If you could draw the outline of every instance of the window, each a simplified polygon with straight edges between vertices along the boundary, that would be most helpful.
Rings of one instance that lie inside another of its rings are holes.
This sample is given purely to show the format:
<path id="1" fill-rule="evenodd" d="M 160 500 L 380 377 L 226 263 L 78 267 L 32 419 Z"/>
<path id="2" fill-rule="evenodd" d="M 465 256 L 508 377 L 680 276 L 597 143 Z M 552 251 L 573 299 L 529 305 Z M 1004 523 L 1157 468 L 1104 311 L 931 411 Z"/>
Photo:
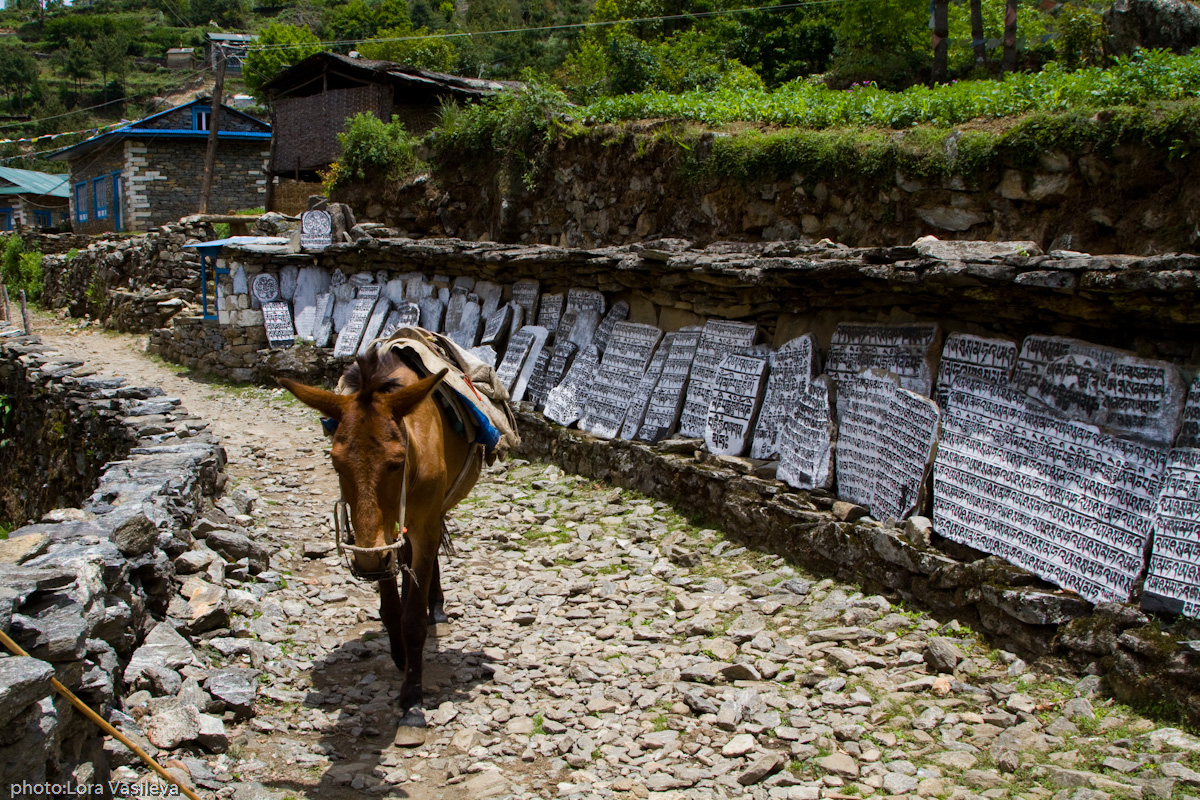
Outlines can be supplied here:
<path id="1" fill-rule="evenodd" d="M 33 212 L 34 226 L 41 228 L 47 228 L 53 226 L 52 213 L 50 210 L 34 210 Z"/>
<path id="2" fill-rule="evenodd" d="M 192 110 L 193 116 L 193 130 L 200 131 L 208 131 L 209 127 L 210 107 L 195 106 Z"/>
<path id="3" fill-rule="evenodd" d="M 105 184 L 105 176 L 92 179 L 93 189 L 93 203 L 94 219 L 99 220 L 106 219 L 108 215 L 108 199 Z"/>
<path id="4" fill-rule="evenodd" d="M 5 231 L 12 231 L 12 209 L 5 209 L 0 209 L 0 230 Z"/>
<path id="5" fill-rule="evenodd" d="M 84 223 L 88 221 L 87 182 L 81 182 L 74 185 L 75 219 L 77 223 Z"/>

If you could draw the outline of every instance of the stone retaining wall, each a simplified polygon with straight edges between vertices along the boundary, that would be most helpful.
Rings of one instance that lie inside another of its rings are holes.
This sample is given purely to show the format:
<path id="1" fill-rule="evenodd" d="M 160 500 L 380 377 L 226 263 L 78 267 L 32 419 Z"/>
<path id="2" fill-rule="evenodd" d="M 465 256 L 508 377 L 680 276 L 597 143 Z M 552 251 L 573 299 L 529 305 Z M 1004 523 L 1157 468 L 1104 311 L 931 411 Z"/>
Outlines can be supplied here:
<path id="1" fill-rule="evenodd" d="M 70 259 L 63 255 L 48 256 L 42 261 L 45 280 L 42 302 L 47 307 L 67 307 L 72 316 L 87 316 L 103 320 L 106 326 L 121 331 L 143 332 L 161 326 L 197 298 L 200 290 L 200 257 L 193 249 L 184 249 L 185 243 L 215 239 L 211 224 L 181 220 L 140 236 L 112 236 L 91 243 Z"/>
<path id="2" fill-rule="evenodd" d="M 71 491 L 42 492 L 24 508 L 42 521 L 15 529 L 0 545 L 0 627 L 31 655 L 0 659 L 0 783 L 102 785 L 112 777 L 128 782 L 138 778 L 136 757 L 100 731 L 50 688 L 52 676 L 60 681 L 152 755 L 186 745 L 220 753 L 228 744 L 220 712 L 244 719 L 255 692 L 252 670 L 212 669 L 209 656 L 194 650 L 185 638 L 228 625 L 230 609 L 226 596 L 180 597 L 182 575 L 204 569 L 217 570 L 251 590 L 274 577 L 265 571 L 269 554 L 238 531 L 232 516 L 249 512 L 253 499 L 237 492 L 213 502 L 225 485 L 225 453 L 200 421 L 159 389 L 126 386 L 124 380 L 92 378 L 78 362 L 63 361 L 37 338 L 8 335 L 0 344 L 0 391 L 11 397 L 30 398 L 47 418 L 60 419 L 64 414 L 87 421 L 70 429 L 76 448 L 66 458 L 62 439 L 39 443 Z M 21 401 L 5 429 L 7 437 L 38 415 Z M 24 471 L 20 482 L 36 484 L 47 476 Z M 5 449 L 9 455 L 32 446 L 20 439 Z M 54 502 L 71 503 L 76 507 L 45 509 Z M 192 706 L 180 703 L 179 696 L 191 698 Z M 219 700 L 228 688 L 229 703 Z"/>
<path id="3" fill-rule="evenodd" d="M 1108 119 L 1097 117 L 1088 133 L 1076 148 L 1021 150 L 1022 157 L 1001 157 L 985 170 L 954 171 L 959 136 L 951 134 L 944 144 L 950 175 L 929 178 L 900 171 L 863 175 L 852 160 L 817 174 L 767 168 L 775 153 L 766 152 L 748 169 L 769 173 L 751 177 L 689 176 L 687 165 L 708 165 L 715 140 L 731 134 L 709 132 L 694 138 L 671 122 L 641 122 L 618 126 L 594 126 L 572 136 L 560 136 L 543 156 L 544 166 L 529 190 L 520 176 L 505 176 L 500 158 L 448 157 L 428 175 L 408 184 L 378 182 L 339 190 L 337 199 L 350 203 L 360 218 L 382 221 L 412 236 L 453 236 L 466 239 L 592 247 L 644 241 L 669 236 L 708 242 L 722 240 L 753 241 L 826 238 L 855 245 L 895 245 L 929 234 L 955 239 L 1032 240 L 1045 249 L 1062 247 L 1100 253 L 1148 253 L 1195 250 L 1197 241 L 1195 166 L 1159 145 L 1102 143 L 1120 136 L 1107 131 Z M 903 150 L 908 130 L 889 134 Z"/>
<path id="4" fill-rule="evenodd" d="M 1183 618 L 1165 630 L 1134 606 L 1111 603 L 1092 605 L 1073 593 L 1063 592 L 1002 560 L 940 538 L 927 518 L 913 517 L 897 528 L 859 517 L 863 510 L 823 492 L 794 492 L 777 481 L 746 474 L 745 460 L 714 457 L 695 449 L 703 445 L 697 440 L 681 454 L 679 439 L 659 447 L 620 440 L 605 441 L 553 424 L 526 407 L 518 413 L 523 456 L 550 461 L 573 473 L 645 493 L 720 526 L 729 536 L 749 546 L 779 554 L 818 573 L 857 583 L 866 591 L 902 599 L 948 620 L 954 617 L 986 633 L 990 641 L 1052 669 L 1065 667 L 1103 676 L 1109 690 L 1123 702 L 1156 705 L 1200 725 L 1200 622 Z"/>

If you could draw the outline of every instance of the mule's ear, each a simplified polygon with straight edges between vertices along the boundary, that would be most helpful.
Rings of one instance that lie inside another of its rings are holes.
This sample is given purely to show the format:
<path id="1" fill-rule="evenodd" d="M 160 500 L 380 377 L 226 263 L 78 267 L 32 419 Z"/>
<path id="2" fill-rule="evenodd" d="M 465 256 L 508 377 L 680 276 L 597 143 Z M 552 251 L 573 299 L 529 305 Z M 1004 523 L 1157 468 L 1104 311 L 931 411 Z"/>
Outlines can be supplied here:
<path id="1" fill-rule="evenodd" d="M 438 373 L 428 376 L 413 384 L 386 395 L 389 406 L 394 416 L 401 416 L 427 397 L 448 373 L 448 368 L 443 368 Z"/>
<path id="2" fill-rule="evenodd" d="M 341 395 L 322 389 L 310 386 L 285 378 L 279 378 L 278 382 L 304 404 L 316 409 L 328 418 L 339 419 L 343 416 L 345 406 L 349 398 L 345 395 Z"/>

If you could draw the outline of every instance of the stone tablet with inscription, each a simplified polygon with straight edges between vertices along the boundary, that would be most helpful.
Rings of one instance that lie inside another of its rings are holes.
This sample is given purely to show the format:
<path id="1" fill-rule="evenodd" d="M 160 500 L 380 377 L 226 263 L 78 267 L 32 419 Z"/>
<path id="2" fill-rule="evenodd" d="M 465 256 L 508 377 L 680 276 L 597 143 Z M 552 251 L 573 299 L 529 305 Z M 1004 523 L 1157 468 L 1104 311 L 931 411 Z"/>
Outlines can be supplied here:
<path id="1" fill-rule="evenodd" d="M 542 294 L 536 319 L 539 326 L 546 327 L 555 337 L 560 329 L 560 321 L 562 314 L 564 302 L 564 294 L 558 293 L 554 294 Z"/>
<path id="2" fill-rule="evenodd" d="M 540 282 L 532 279 L 523 279 L 515 282 L 512 287 L 512 301 L 524 309 L 524 318 L 531 324 L 542 324 L 538 318 L 538 304 L 540 289 Z M 556 325 L 543 325 L 550 331 L 556 330 Z"/>
<path id="3" fill-rule="evenodd" d="M 680 432 L 684 437 L 703 438 L 709 405 L 718 367 L 723 357 L 730 354 L 744 355 L 753 345 L 757 334 L 757 327 L 753 324 L 710 319 L 703 328 L 692 365 L 686 399 L 680 420 Z"/>
<path id="4" fill-rule="evenodd" d="M 531 388 L 533 395 L 531 399 L 538 408 L 545 405 L 549 391 L 560 384 L 578 349 L 574 342 L 564 341 L 553 346 L 545 373 L 539 385 Z"/>
<path id="5" fill-rule="evenodd" d="M 273 302 L 281 298 L 279 284 L 275 276 L 269 273 L 262 272 L 256 275 L 251 282 L 251 291 L 255 298 L 262 304 Z"/>
<path id="6" fill-rule="evenodd" d="M 468 295 L 466 291 L 460 288 L 455 288 L 452 292 L 446 307 L 443 325 L 448 336 L 454 334 L 460 327 L 464 308 L 468 300 Z"/>
<path id="7" fill-rule="evenodd" d="M 594 311 L 598 319 L 601 318 L 607 306 L 603 294 L 597 290 L 580 288 L 573 288 L 568 291 L 565 306 L 563 310 L 564 314 L 571 311 Z"/>
<path id="8" fill-rule="evenodd" d="M 955 378 L 962 376 L 970 377 L 1003 385 L 1010 384 L 1016 363 L 1018 352 L 1016 344 L 1008 340 L 983 337 L 962 333 L 954 333 L 947 337 L 942 350 L 936 388 L 936 398 L 940 406 L 944 407 L 949 388 Z"/>
<path id="9" fill-rule="evenodd" d="M 497 361 L 497 352 L 491 347 L 486 345 L 482 345 L 470 349 L 470 353 L 481 360 L 485 365 L 495 368 Z"/>
<path id="10" fill-rule="evenodd" d="M 615 325 L 626 320 L 629 314 L 630 308 L 628 303 L 624 301 L 617 301 L 611 308 L 597 327 L 594 335 L 593 342 L 603 353 L 611 336 Z"/>
<path id="11" fill-rule="evenodd" d="M 364 332 L 377 302 L 376 298 L 369 297 L 356 300 L 347 323 L 340 331 L 334 350 L 334 357 L 354 356 L 357 351 Z"/>
<path id="12" fill-rule="evenodd" d="M 249 288 L 247 276 L 243 265 L 239 264 L 235 264 L 233 268 L 231 277 L 233 294 L 249 294 Z"/>
<path id="13" fill-rule="evenodd" d="M 312 339 L 313 343 L 316 347 L 327 347 L 333 334 L 333 312 L 335 305 L 335 300 L 331 291 L 318 296 L 315 311 L 316 321 Z"/>
<path id="14" fill-rule="evenodd" d="M 509 349 L 512 349 L 512 342 L 524 333 L 533 338 L 528 351 L 515 380 L 509 398 L 516 402 L 526 399 L 531 378 L 541 353 L 544 349 L 549 333 L 545 328 L 530 325 L 524 327 L 510 337 Z M 505 350 L 506 358 L 509 350 Z"/>
<path id="15" fill-rule="evenodd" d="M 937 437 L 939 414 L 936 404 L 927 398 L 899 387 L 892 374 L 881 370 L 870 370 L 859 376 L 838 381 L 837 388 L 838 437 L 836 442 L 837 492 L 840 498 L 869 507 L 876 520 L 903 519 L 911 514 L 919 504 L 929 463 Z"/>
<path id="16" fill-rule="evenodd" d="M 674 333 L 662 373 L 651 394 L 644 418 L 638 430 L 636 438 L 641 441 L 656 442 L 668 437 L 677 427 L 684 401 L 690 373 L 701 335 L 700 328 L 688 327 Z"/>
<path id="17" fill-rule="evenodd" d="M 447 330 L 447 337 L 466 350 L 476 346 L 479 342 L 479 333 L 481 321 L 480 316 L 480 305 L 470 295 L 464 304 L 456 328 Z"/>
<path id="18" fill-rule="evenodd" d="M 587 398 L 590 386 L 599 365 L 599 350 L 594 346 L 590 346 L 578 352 L 560 383 L 549 390 L 543 414 L 550 420 L 564 426 L 569 426 L 579 420 L 583 412 L 583 404 Z"/>
<path id="19" fill-rule="evenodd" d="M 509 330 L 512 320 L 512 308 L 507 304 L 498 309 L 486 320 L 480 340 L 481 344 L 492 346 L 498 350 L 503 350 L 509 335 Z"/>
<path id="20" fill-rule="evenodd" d="M 359 356 L 365 354 L 370 345 L 380 334 L 391 310 L 391 303 L 387 298 L 380 296 L 377 300 L 376 304 L 364 330 L 358 351 Z"/>
<path id="21" fill-rule="evenodd" d="M 457 276 L 452 279 L 451 286 L 452 292 L 459 289 L 463 290 L 463 293 L 470 293 L 474 290 L 476 283 L 476 279 L 468 276 Z"/>
<path id="22" fill-rule="evenodd" d="M 676 332 L 666 333 L 655 351 L 644 373 L 638 383 L 622 424 L 620 439 L 634 440 L 644 420 L 651 396 L 663 372 L 672 343 L 677 336 Z"/>
<path id="23" fill-rule="evenodd" d="M 390 312 L 384 326 L 379 335 L 384 338 L 388 338 L 397 330 L 402 327 L 418 326 L 420 319 L 420 310 L 416 304 L 409 302 L 402 302 Z"/>
<path id="24" fill-rule="evenodd" d="M 324 250 L 332 244 L 332 217 L 327 211 L 319 210 L 313 210 L 301 213 L 301 230 L 300 243 L 303 250 Z"/>
<path id="25" fill-rule="evenodd" d="M 1029 336 L 1023 343 L 1016 382 L 1028 395 L 1071 418 L 1101 426 L 1109 432 L 1141 439 L 1155 444 L 1170 445 L 1176 438 L 1186 397 L 1185 385 L 1177 367 L 1167 362 L 1139 358 L 1130 352 L 1096 345 L 1070 338 Z"/>
<path id="26" fill-rule="evenodd" d="M 765 393 L 754 432 L 750 455 L 756 459 L 769 459 L 779 455 L 779 439 L 783 422 L 794 407 L 800 394 L 815 375 L 816 341 L 812 334 L 806 334 L 787 342 L 770 356 L 770 370 Z"/>
<path id="27" fill-rule="evenodd" d="M 930 398 L 938 358 L 939 328 L 936 323 L 879 324 L 869 323 L 842 323 L 837 326 L 832 338 L 826 373 L 836 381 L 855 377 L 867 369 L 882 369 L 898 377 L 901 387 Z"/>
<path id="28" fill-rule="evenodd" d="M 525 400 L 537 406 L 539 397 L 544 388 L 546 373 L 553 350 L 550 346 L 544 344 L 539 353 L 534 363 L 534 367 L 529 379 Z"/>
<path id="29" fill-rule="evenodd" d="M 768 359 L 729 354 L 722 359 L 717 372 L 705 426 L 704 439 L 709 452 L 717 455 L 744 456 L 749 448 L 753 429 L 767 380 Z"/>
<path id="30" fill-rule="evenodd" d="M 540 334 L 540 341 L 544 342 L 545 329 L 541 329 L 536 326 L 529 326 L 516 334 L 512 338 L 502 360 L 496 370 L 498 378 L 509 394 L 511 400 L 515 401 L 519 399 L 515 396 L 514 392 L 518 378 Z"/>
<path id="31" fill-rule="evenodd" d="M 630 401 L 662 335 L 662 331 L 655 326 L 625 322 L 614 324 L 608 348 L 604 352 L 588 395 L 583 414 L 579 422 L 579 428 L 601 439 L 611 439 L 619 436 Z"/>
<path id="32" fill-rule="evenodd" d="M 1195 618 L 1200 616 L 1200 448 L 1179 448 L 1171 452 L 1161 490 L 1155 504 L 1153 519 L 1153 538 L 1147 577 L 1142 598 L 1142 607 L 1152 611 L 1186 615 Z"/>
<path id="33" fill-rule="evenodd" d="M 1021 390 L 963 377 L 952 383 L 945 411 L 934 474 L 934 518 L 937 531 L 948 538 L 1001 557 L 1093 602 L 1108 601 L 1127 602 L 1143 563 L 1143 555 L 1167 464 L 1167 449 L 1104 434 L 1092 426 L 1068 418 L 1027 397 Z"/>
<path id="34" fill-rule="evenodd" d="M 1179 432 L 1175 441 L 1175 446 L 1181 448 L 1200 448 L 1200 374 L 1190 387 L 1185 405 L 1181 415 L 1181 423 Z"/>
<path id="35" fill-rule="evenodd" d="M 287 348 L 292 346 L 295 341 L 295 333 L 289 304 L 283 301 L 265 302 L 262 307 L 266 333 L 269 344 L 273 347 Z"/>
<path id="36" fill-rule="evenodd" d="M 599 315 L 596 311 L 589 309 L 577 311 L 573 310 L 563 314 L 563 325 L 570 323 L 569 333 L 563 334 L 560 326 L 559 337 L 575 342 L 582 349 L 594 344 L 596 331 L 601 320 Z"/>
<path id="37" fill-rule="evenodd" d="M 791 410 L 782 423 L 779 438 L 779 464 L 776 477 L 798 489 L 829 489 L 833 487 L 834 472 L 833 467 L 834 445 L 836 438 L 833 409 L 833 382 L 826 376 L 822 375 L 805 384 L 795 398 Z"/>
<path id="38" fill-rule="evenodd" d="M 443 332 L 443 318 L 445 307 L 441 300 L 430 295 L 419 302 L 420 316 L 420 327 L 432 332 L 439 333 Z"/>

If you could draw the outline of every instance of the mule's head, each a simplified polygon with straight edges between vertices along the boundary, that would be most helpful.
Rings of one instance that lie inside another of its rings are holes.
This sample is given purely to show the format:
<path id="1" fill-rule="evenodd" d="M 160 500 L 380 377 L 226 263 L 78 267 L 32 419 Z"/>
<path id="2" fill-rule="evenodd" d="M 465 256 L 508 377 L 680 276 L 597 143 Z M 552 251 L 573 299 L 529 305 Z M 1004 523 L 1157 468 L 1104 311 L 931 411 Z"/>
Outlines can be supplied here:
<path id="1" fill-rule="evenodd" d="M 396 550 L 362 553 L 361 548 L 383 548 L 397 542 L 402 489 L 406 474 L 408 482 L 414 481 L 416 466 L 413 461 L 409 436 L 405 431 L 403 417 L 426 399 L 445 375 L 446 369 L 406 386 L 397 374 L 399 362 L 389 354 L 381 359 L 374 347 L 347 370 L 343 381 L 351 393 L 339 394 L 286 379 L 278 381 L 302 402 L 336 422 L 331 449 L 332 463 L 339 479 L 342 500 L 348 505 L 356 549 L 350 551 L 354 573 L 364 577 L 385 577 L 399 568 Z"/>

